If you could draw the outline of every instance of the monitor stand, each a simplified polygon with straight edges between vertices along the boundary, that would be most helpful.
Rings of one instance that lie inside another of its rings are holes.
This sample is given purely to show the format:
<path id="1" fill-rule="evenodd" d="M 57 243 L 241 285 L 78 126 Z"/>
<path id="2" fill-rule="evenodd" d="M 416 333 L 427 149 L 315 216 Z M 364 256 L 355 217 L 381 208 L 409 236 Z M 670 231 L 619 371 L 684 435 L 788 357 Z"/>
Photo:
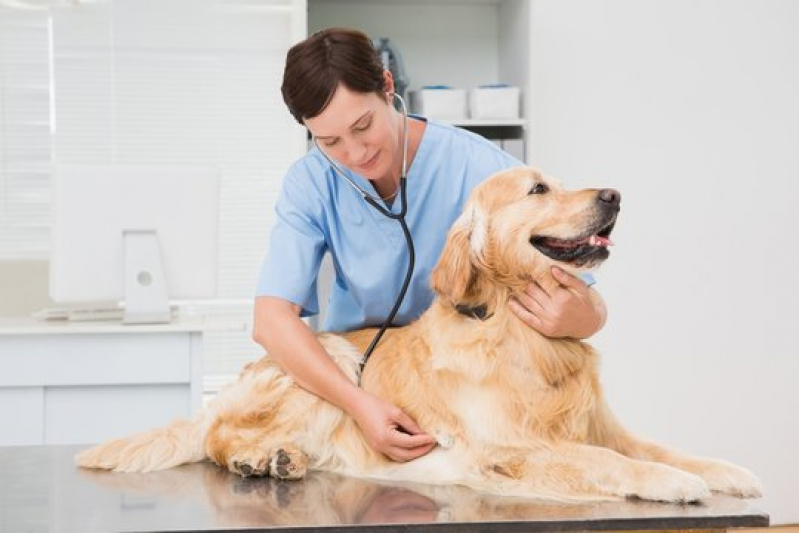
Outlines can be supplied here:
<path id="1" fill-rule="evenodd" d="M 123 230 L 124 256 L 125 260 L 124 271 L 125 307 L 123 324 L 139 324 L 170 323 L 171 313 L 167 296 L 167 289 L 158 236 L 155 230 Z"/>

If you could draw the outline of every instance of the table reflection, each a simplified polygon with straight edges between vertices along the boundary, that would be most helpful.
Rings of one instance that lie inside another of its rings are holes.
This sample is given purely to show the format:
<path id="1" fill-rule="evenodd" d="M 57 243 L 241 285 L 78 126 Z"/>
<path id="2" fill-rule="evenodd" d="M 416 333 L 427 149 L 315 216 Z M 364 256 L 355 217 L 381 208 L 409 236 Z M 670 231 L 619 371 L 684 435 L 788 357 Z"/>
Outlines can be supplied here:
<path id="1" fill-rule="evenodd" d="M 752 514 L 751 502 L 717 495 L 700 504 L 679 505 L 640 501 L 617 501 L 578 503 L 560 503 L 481 494 L 460 486 L 434 486 L 404 483 L 400 484 L 353 478 L 330 473 L 313 472 L 300 482 L 279 481 L 269 478 L 241 478 L 209 463 L 198 463 L 160 472 L 144 474 L 118 474 L 77 469 L 78 475 L 92 484 L 124 495 L 145 497 L 160 500 L 202 500 L 199 505 L 210 512 L 215 527 L 301 526 L 491 522 L 581 523 L 583 529 L 591 527 L 586 522 L 604 522 L 604 527 L 628 528 L 631 520 L 638 527 L 656 528 L 664 519 L 679 526 L 679 520 Z"/>

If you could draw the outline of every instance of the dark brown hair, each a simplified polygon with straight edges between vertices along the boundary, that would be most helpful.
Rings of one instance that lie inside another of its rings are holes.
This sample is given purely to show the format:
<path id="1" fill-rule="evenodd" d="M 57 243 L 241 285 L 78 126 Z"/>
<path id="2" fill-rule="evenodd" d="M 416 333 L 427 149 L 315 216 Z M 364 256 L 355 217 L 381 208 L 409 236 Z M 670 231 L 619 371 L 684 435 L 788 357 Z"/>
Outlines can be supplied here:
<path id="1" fill-rule="evenodd" d="M 342 28 L 330 28 L 318 32 L 305 40 L 293 46 L 288 52 L 281 91 L 285 102 L 290 112 L 300 124 L 304 124 L 304 119 L 316 117 L 324 110 L 340 82 L 351 91 L 365 93 L 374 92 L 381 94 L 385 91 L 384 69 L 378 53 L 369 37 L 360 31 Z"/>

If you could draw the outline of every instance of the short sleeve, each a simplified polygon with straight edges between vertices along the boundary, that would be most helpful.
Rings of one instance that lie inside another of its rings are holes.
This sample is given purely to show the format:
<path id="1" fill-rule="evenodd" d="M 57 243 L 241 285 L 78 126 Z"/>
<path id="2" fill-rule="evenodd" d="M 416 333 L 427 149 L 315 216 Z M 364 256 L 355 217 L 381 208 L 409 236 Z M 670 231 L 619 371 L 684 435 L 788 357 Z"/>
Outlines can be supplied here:
<path id="1" fill-rule="evenodd" d="M 522 162 L 500 148 L 495 144 L 485 138 L 472 134 L 469 142 L 471 153 L 469 168 L 470 174 L 475 181 L 469 185 L 473 186 L 500 171 L 510 168 L 524 165 Z"/>
<path id="2" fill-rule="evenodd" d="M 256 292 L 256 296 L 275 296 L 289 301 L 302 307 L 302 316 L 311 316 L 319 313 L 319 307 L 317 291 L 317 278 L 322 258 L 326 249 L 326 239 L 320 224 L 321 214 L 321 200 L 315 193 L 315 188 L 307 187 L 303 191 L 303 184 L 308 182 L 298 170 L 299 165 L 295 165 L 285 178 L 281 194 L 275 207 L 276 221 L 270 235 L 268 250 L 263 263 Z"/>

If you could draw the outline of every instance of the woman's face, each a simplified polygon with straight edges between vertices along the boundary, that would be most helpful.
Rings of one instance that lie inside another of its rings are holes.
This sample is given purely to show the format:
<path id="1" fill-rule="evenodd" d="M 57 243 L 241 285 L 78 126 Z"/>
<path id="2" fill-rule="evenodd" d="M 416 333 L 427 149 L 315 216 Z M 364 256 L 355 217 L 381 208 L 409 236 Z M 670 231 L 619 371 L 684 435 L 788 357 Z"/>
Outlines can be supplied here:
<path id="1" fill-rule="evenodd" d="M 388 179 L 398 171 L 400 159 L 399 144 L 398 115 L 388 103 L 386 97 L 373 93 L 362 93 L 350 91 L 343 85 L 339 85 L 327 107 L 318 116 L 305 120 L 306 125 L 322 150 L 336 162 L 370 180 Z"/>

